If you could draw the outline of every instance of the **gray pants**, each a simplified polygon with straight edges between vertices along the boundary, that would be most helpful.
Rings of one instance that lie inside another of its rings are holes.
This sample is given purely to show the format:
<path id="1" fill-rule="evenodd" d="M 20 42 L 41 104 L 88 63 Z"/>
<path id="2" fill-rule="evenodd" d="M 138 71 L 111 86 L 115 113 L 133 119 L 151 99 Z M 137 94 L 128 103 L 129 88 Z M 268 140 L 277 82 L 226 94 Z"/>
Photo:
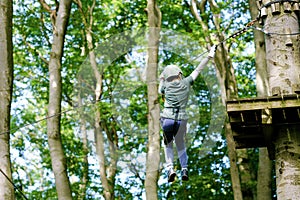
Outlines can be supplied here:
<path id="1" fill-rule="evenodd" d="M 174 154 L 173 147 L 173 142 L 175 141 L 176 146 L 181 168 L 187 168 L 188 158 L 186 151 L 185 142 L 184 138 L 186 134 L 187 128 L 187 121 L 185 120 L 180 120 L 176 121 L 173 119 L 162 118 L 161 121 L 161 125 L 163 130 L 164 142 L 165 145 L 164 148 L 166 163 L 166 167 L 168 168 L 173 167 Z"/>

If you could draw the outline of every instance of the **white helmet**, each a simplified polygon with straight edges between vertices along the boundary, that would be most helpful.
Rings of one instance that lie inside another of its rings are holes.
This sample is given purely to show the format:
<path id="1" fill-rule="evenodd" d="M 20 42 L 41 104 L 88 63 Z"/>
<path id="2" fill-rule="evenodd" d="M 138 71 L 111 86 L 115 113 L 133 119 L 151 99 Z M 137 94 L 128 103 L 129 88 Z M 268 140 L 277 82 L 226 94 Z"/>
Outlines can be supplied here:
<path id="1" fill-rule="evenodd" d="M 179 76 L 177 75 L 182 74 L 182 70 L 176 65 L 170 65 L 166 66 L 162 73 L 162 76 L 166 79 L 167 79 L 173 76 Z"/>

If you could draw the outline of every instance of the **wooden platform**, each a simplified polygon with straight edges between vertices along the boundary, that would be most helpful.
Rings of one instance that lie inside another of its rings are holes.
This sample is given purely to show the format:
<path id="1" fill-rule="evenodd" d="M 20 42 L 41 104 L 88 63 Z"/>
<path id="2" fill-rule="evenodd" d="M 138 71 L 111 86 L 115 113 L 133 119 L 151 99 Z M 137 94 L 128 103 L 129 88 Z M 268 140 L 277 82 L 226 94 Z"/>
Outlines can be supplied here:
<path id="1" fill-rule="evenodd" d="M 278 126 L 287 126 L 293 124 L 300 125 L 300 95 L 296 94 L 294 95 L 274 96 L 262 98 L 250 98 L 227 100 L 227 110 L 234 138 L 236 144 L 236 148 L 268 147 L 270 158 L 273 158 L 274 154 L 273 140 L 274 132 Z"/>

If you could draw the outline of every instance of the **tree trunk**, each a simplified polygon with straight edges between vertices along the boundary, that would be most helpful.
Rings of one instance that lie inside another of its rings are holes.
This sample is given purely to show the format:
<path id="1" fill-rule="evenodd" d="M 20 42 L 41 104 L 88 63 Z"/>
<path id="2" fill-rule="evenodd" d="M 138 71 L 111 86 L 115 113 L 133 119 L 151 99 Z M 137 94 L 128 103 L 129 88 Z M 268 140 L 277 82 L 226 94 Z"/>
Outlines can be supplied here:
<path id="1" fill-rule="evenodd" d="M 115 185 L 115 175 L 116 177 L 118 159 L 117 154 L 117 145 L 118 139 L 116 129 L 106 124 L 105 119 L 100 120 L 101 118 L 101 113 L 100 109 L 96 109 L 95 128 L 96 150 L 99 159 L 100 171 L 100 175 L 102 186 L 104 190 L 104 198 L 107 200 L 111 200 L 115 199 L 114 189 Z M 105 140 L 104 133 L 106 133 L 109 149 L 105 149 Z M 106 153 L 104 152 L 109 152 L 109 155 Z M 109 156 L 109 159 L 107 157 Z"/>
<path id="2" fill-rule="evenodd" d="M 269 96 L 269 88 L 267 68 L 266 59 L 265 44 L 265 40 L 264 35 L 261 31 L 255 30 L 254 31 L 255 55 L 256 77 L 256 87 L 257 93 L 259 97 Z M 266 147 L 264 148 L 259 148 L 259 159 L 257 177 L 257 200 L 271 200 L 272 198 L 271 181 L 272 183 L 272 163 L 269 157 L 268 151 Z M 256 0 L 249 0 L 249 6 L 252 20 L 258 16 L 258 10 Z"/>
<path id="3" fill-rule="evenodd" d="M 101 106 L 97 105 L 95 109 L 94 130 L 95 139 L 96 147 L 96 152 L 98 157 L 100 170 L 100 177 L 103 189 L 103 195 L 106 200 L 111 200 L 115 199 L 114 191 L 115 183 L 115 177 L 117 172 L 117 168 L 118 158 L 117 156 L 118 140 L 116 128 L 104 121 L 108 119 L 102 119 Z M 83 23 L 85 27 L 85 35 L 87 43 L 88 49 L 89 59 L 95 80 L 95 85 L 90 87 L 94 87 L 94 91 L 95 101 L 101 104 L 100 99 L 102 95 L 103 90 L 102 86 L 103 76 L 103 67 L 97 65 L 95 49 L 94 50 L 92 29 L 93 27 L 93 12 L 97 1 L 93 0 L 92 4 L 88 8 L 88 12 L 91 15 L 86 16 L 86 12 L 83 11 L 82 2 L 79 0 L 77 2 L 78 7 L 83 19 Z M 105 149 L 105 132 L 106 134 L 107 142 L 110 149 Z M 113 120 L 109 123 L 114 123 Z M 109 159 L 106 158 L 109 156 Z"/>
<path id="4" fill-rule="evenodd" d="M 60 118 L 62 93 L 61 66 L 61 62 L 63 54 L 64 40 L 65 34 L 70 13 L 71 4 L 72 0 L 60 0 L 58 11 L 53 29 L 53 39 L 52 50 L 50 55 L 49 68 L 49 75 L 50 79 L 49 86 L 49 95 L 48 116 L 56 116 L 47 118 L 47 128 L 48 140 L 53 171 L 55 176 L 56 188 L 58 196 L 58 199 L 65 200 L 72 199 L 72 195 L 69 181 L 67 173 L 66 159 L 64 154 L 63 147 L 61 139 L 60 124 Z"/>
<path id="5" fill-rule="evenodd" d="M 237 86 L 234 73 L 234 69 L 230 58 L 228 48 L 224 44 L 220 44 L 214 60 L 216 65 L 218 78 L 220 83 L 222 95 L 222 99 L 224 106 L 227 99 L 233 98 L 237 98 Z M 232 132 L 230 124 L 227 117 L 225 124 L 225 133 L 227 144 L 228 152 L 228 156 L 230 160 L 230 173 L 232 182 L 232 186 L 234 195 L 234 200 L 239 200 L 243 199 L 243 195 L 242 190 L 240 173 L 237 164 L 237 159 L 238 159 Z M 223 35 L 220 31 L 220 36 Z M 224 36 L 221 38 L 225 38 Z"/>
<path id="6" fill-rule="evenodd" d="M 269 76 L 269 82 L 272 93 L 272 95 L 293 94 L 295 92 L 299 92 L 300 76 L 300 46 L 299 35 L 292 35 L 292 33 L 299 33 L 299 16 L 290 8 L 294 8 L 290 2 L 278 3 L 272 1 L 270 6 L 267 7 L 267 15 L 264 21 L 264 30 L 271 34 L 266 36 L 266 41 L 267 65 Z M 280 126 L 275 128 L 273 133 L 275 146 L 275 156 L 276 162 L 275 166 L 276 172 L 276 176 L 277 196 L 278 200 L 295 199 L 300 199 L 300 177 L 299 173 L 300 169 L 299 157 L 300 151 L 300 125 L 290 125 Z"/>
<path id="7" fill-rule="evenodd" d="M 157 184 L 159 172 L 160 154 L 160 126 L 159 122 L 160 114 L 158 96 L 157 80 L 158 58 L 159 41 L 161 21 L 161 14 L 159 9 L 155 0 L 148 0 L 147 8 L 148 16 L 149 33 L 148 46 L 148 55 L 146 77 L 147 84 L 148 102 L 148 145 L 146 167 L 146 178 L 145 182 L 146 196 L 147 199 L 152 200 L 158 199 L 157 192 Z"/>
<path id="8" fill-rule="evenodd" d="M 277 196 L 278 200 L 296 199 L 300 199 L 300 173 L 299 175 L 300 167 L 299 159 L 300 151 L 300 139 L 299 135 L 300 125 L 288 125 L 290 126 L 280 128 L 277 132 L 278 136 L 275 142 L 275 150 L 276 154 L 275 156 L 276 162 L 275 166 L 276 172 L 276 176 Z"/>
<path id="9" fill-rule="evenodd" d="M 86 121 L 84 117 L 84 113 L 81 108 L 80 111 L 79 109 L 80 116 L 79 114 L 80 118 L 79 122 L 80 126 L 80 133 L 82 134 L 83 152 L 83 162 L 82 177 L 80 185 L 79 195 L 78 199 L 80 200 L 80 199 L 84 200 L 86 196 L 86 192 L 88 181 L 88 173 L 89 169 L 88 156 L 89 150 L 88 146 L 88 142 L 86 126 Z M 80 108 L 84 107 L 83 106 L 81 95 L 81 94 L 79 91 L 78 98 L 78 107 Z"/>
<path id="10" fill-rule="evenodd" d="M 94 129 L 96 152 L 98 157 L 100 170 L 100 177 L 103 189 L 103 195 L 106 200 L 111 200 L 115 198 L 114 193 L 114 189 L 116 169 L 117 162 L 115 160 L 115 154 L 114 147 L 110 147 L 114 145 L 108 138 L 110 154 L 110 164 L 108 164 L 106 159 L 107 155 L 105 153 L 105 140 L 104 134 L 105 130 L 103 128 L 102 119 L 103 121 L 100 106 L 96 106 L 95 110 Z M 88 46 L 89 52 L 89 60 L 94 74 L 95 80 L 94 92 L 95 94 L 95 101 L 99 101 L 102 94 L 102 85 L 103 77 L 102 79 L 103 72 L 102 68 L 98 69 L 96 59 L 95 51 L 93 48 L 92 38 L 91 27 L 87 27 L 86 32 L 86 38 Z M 109 135 L 110 131 L 106 130 L 106 134 Z M 97 102 L 100 103 L 102 102 Z"/>
<path id="11" fill-rule="evenodd" d="M 234 71 L 229 55 L 229 51 L 226 45 L 221 42 L 217 49 L 216 54 L 214 59 L 216 68 L 217 76 L 220 83 L 222 99 L 223 103 L 225 106 L 226 100 L 237 96 L 237 87 L 235 78 Z M 237 163 L 237 156 L 234 142 L 230 124 L 227 117 L 224 126 L 225 130 L 225 134 L 227 142 L 228 151 L 228 155 L 230 162 L 230 171 L 234 196 L 234 200 L 240 200 L 244 197 L 242 197 L 241 185 Z M 205 13 L 206 7 L 207 2 L 201 1 L 201 3 L 197 3 L 197 1 L 193 0 L 191 6 L 192 12 L 195 17 L 201 25 L 204 32 L 208 33 L 210 31 L 207 24 L 204 21 L 199 14 L 197 9 L 199 9 L 201 13 Z M 218 35 L 217 33 L 219 42 L 223 41 L 225 37 L 224 33 L 221 30 L 220 24 L 221 20 L 219 18 L 220 15 L 214 14 L 213 17 L 213 21 L 217 31 L 219 30 Z M 209 5 L 211 9 L 216 11 L 219 10 L 215 1 L 209 1 Z M 208 35 L 205 39 L 209 45 L 212 43 Z"/>
<path id="12" fill-rule="evenodd" d="M 100 169 L 100 175 L 101 181 L 103 188 L 104 192 L 103 192 L 105 200 L 109 200 L 114 199 L 114 191 L 113 184 L 109 182 L 109 177 L 107 174 L 108 169 L 107 168 L 105 152 L 105 144 L 103 132 L 102 128 L 100 125 L 101 114 L 99 109 L 96 110 L 95 127 L 95 132 L 96 148 L 96 152 L 98 156 Z"/>
<path id="13" fill-rule="evenodd" d="M 271 188 L 272 182 L 272 162 L 269 158 L 269 156 L 267 148 L 266 147 L 264 148 L 259 148 L 259 159 L 257 177 L 257 199 L 260 200 L 272 200 L 272 186 Z"/>
<path id="14" fill-rule="evenodd" d="M 276 15 L 269 14 L 265 21 L 264 28 L 266 32 L 275 33 L 270 36 L 266 36 L 266 41 L 267 63 L 268 71 L 270 88 L 272 92 L 272 95 L 291 94 L 295 93 L 295 89 L 299 93 L 300 75 L 300 55 L 299 44 L 300 42 L 297 35 L 278 35 L 281 34 L 299 33 L 299 20 L 297 16 L 294 12 L 290 13 L 281 12 L 283 13 Z"/>
<path id="15" fill-rule="evenodd" d="M 104 190 L 104 198 L 107 200 L 111 200 L 115 199 L 114 191 L 115 179 L 117 165 L 117 161 L 115 143 L 109 139 L 109 135 L 114 133 L 108 129 L 104 130 L 104 125 L 102 122 L 102 116 L 100 106 L 96 106 L 96 114 L 94 126 L 95 126 L 96 151 L 99 159 L 100 173 L 101 182 Z M 96 101 L 100 100 L 102 93 L 102 80 L 103 70 L 102 68 L 98 69 L 97 65 L 95 52 L 93 48 L 91 26 L 86 32 L 86 37 L 88 45 L 89 51 L 89 57 L 96 81 L 95 90 L 94 89 Z M 109 148 L 110 158 L 110 164 L 106 163 L 106 159 L 107 155 L 105 153 L 105 144 L 104 135 L 105 131 L 108 136 L 107 139 Z"/>
<path id="16" fill-rule="evenodd" d="M 255 56 L 256 76 L 256 89 L 259 97 L 268 96 L 270 96 L 269 89 L 268 75 L 266 59 L 265 43 L 265 39 L 264 35 L 265 34 L 260 31 L 256 30 L 254 30 L 254 34 L 255 52 Z M 254 21 L 258 15 L 258 10 L 256 2 L 257 0 L 249 0 L 249 5 L 251 17 Z"/>
<path id="17" fill-rule="evenodd" d="M 243 200 L 251 200 L 256 199 L 256 188 L 255 188 L 250 184 L 253 183 L 255 181 L 256 175 L 250 165 L 251 158 L 249 156 L 248 151 L 245 147 L 244 149 L 238 149 L 237 154 L 239 166 L 239 171 L 241 179 L 241 184 L 242 186 L 241 191 L 242 189 Z"/>
<path id="18" fill-rule="evenodd" d="M 235 148 L 235 144 L 234 140 L 232 136 L 231 127 L 229 122 L 226 122 L 225 125 L 225 133 L 228 149 L 228 153 L 227 153 L 230 160 L 230 170 L 232 185 L 233 192 L 234 196 L 234 200 L 241 200 L 242 198 L 242 191 L 240 182 L 239 171 L 237 165 L 237 157 Z"/>
<path id="19" fill-rule="evenodd" d="M 0 0 L 0 47 L 1 51 L 0 58 L 0 119 L 0 168 L 1 171 L 0 176 L 0 199 L 6 200 L 10 200 L 14 199 L 14 188 L 8 179 L 12 180 L 11 164 L 10 157 L 10 112 L 12 96 L 13 84 L 13 54 L 12 31 L 12 26 L 13 6 L 12 0 Z"/>

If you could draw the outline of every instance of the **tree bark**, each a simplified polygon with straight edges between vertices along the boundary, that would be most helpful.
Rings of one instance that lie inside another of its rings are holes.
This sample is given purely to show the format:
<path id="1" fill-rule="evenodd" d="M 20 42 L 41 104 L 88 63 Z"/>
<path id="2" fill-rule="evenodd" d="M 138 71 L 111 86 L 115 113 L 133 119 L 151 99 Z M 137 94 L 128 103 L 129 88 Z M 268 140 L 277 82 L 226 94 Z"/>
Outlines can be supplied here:
<path id="1" fill-rule="evenodd" d="M 232 136 L 231 127 L 229 122 L 226 122 L 225 125 L 226 125 L 225 129 L 225 133 L 228 149 L 228 153 L 227 153 L 230 160 L 230 170 L 232 185 L 233 192 L 234 196 L 234 200 L 238 200 L 242 199 L 242 191 L 240 182 L 239 171 L 237 165 L 237 157 L 235 148 L 235 144 L 234 140 Z"/>
<path id="2" fill-rule="evenodd" d="M 88 156 L 89 150 L 88 146 L 88 142 L 86 126 L 86 121 L 84 117 L 84 113 L 81 108 L 79 111 L 80 115 L 79 114 L 80 118 L 79 122 L 80 126 L 80 131 L 82 135 L 83 151 L 83 164 L 84 166 L 82 170 L 82 176 L 80 186 L 80 190 L 78 199 L 85 199 L 86 195 L 86 191 L 88 182 L 88 173 L 89 169 Z M 79 92 L 78 97 L 78 107 L 80 108 L 84 107 L 83 106 L 81 95 L 81 92 Z"/>
<path id="3" fill-rule="evenodd" d="M 148 144 L 146 170 L 146 178 L 145 182 L 146 196 L 147 199 L 152 200 L 158 199 L 157 192 L 157 184 L 159 172 L 160 154 L 160 125 L 159 123 L 160 113 L 158 97 L 157 79 L 158 59 L 159 39 L 160 35 L 161 19 L 161 13 L 159 9 L 155 0 L 148 0 L 147 6 L 148 18 L 149 31 L 148 48 L 148 55 L 146 77 L 147 84 L 148 102 Z"/>
<path id="4" fill-rule="evenodd" d="M 225 44 L 221 43 L 220 44 L 217 49 L 214 60 L 216 68 L 218 79 L 220 83 L 222 99 L 223 104 L 225 105 L 227 99 L 233 98 L 237 96 L 237 87 L 235 78 L 234 71 L 230 57 L 228 48 Z M 243 199 L 240 179 L 239 172 L 237 164 L 237 156 L 236 152 L 235 145 L 229 121 L 227 116 L 224 126 L 225 130 L 225 135 L 227 143 L 228 151 L 228 155 L 230 162 L 230 171 L 233 191 L 235 200 L 239 200 Z M 200 1 L 199 3 L 195 0 L 191 0 L 192 4 L 191 6 L 192 12 L 195 17 L 201 25 L 204 32 L 210 32 L 208 26 L 204 21 L 199 14 L 197 9 L 199 9 L 201 13 L 205 13 L 207 1 Z M 225 38 L 225 34 L 221 31 L 220 22 L 220 15 L 214 13 L 213 17 L 213 21 L 216 28 L 219 42 L 221 42 Z M 212 0 L 213 1 L 209 1 L 209 5 L 211 8 L 211 10 L 221 10 L 217 6 L 216 2 Z M 205 39 L 209 45 L 212 43 L 210 38 L 208 35 Z"/>
<path id="5" fill-rule="evenodd" d="M 300 173 L 299 175 L 300 167 L 299 159 L 300 151 L 300 140 L 299 135 L 300 125 L 290 125 L 285 127 L 280 128 L 277 132 L 278 136 L 275 141 L 275 152 L 276 152 L 275 156 L 276 162 L 275 161 L 276 176 L 277 196 L 278 200 L 296 199 L 300 199 Z"/>
<path id="6" fill-rule="evenodd" d="M 118 139 L 116 129 L 111 126 L 106 124 L 105 119 L 101 119 L 101 113 L 100 109 L 96 109 L 95 128 L 96 150 L 99 159 L 100 171 L 100 175 L 102 186 L 104 190 L 104 198 L 107 200 L 111 200 L 115 199 L 114 189 L 115 185 L 115 175 L 116 177 L 118 159 L 117 154 L 117 147 Z M 106 133 L 108 144 L 109 149 L 105 149 L 105 140 L 104 133 Z M 108 151 L 110 154 L 104 153 Z M 107 159 L 108 155 L 109 159 Z"/>
<path id="7" fill-rule="evenodd" d="M 269 154 L 267 149 L 266 147 L 264 148 L 260 148 L 259 151 L 259 159 L 257 177 L 257 199 L 262 200 L 271 200 L 272 198 L 272 189 L 271 184 L 272 186 L 272 162 L 269 158 Z"/>
<path id="8" fill-rule="evenodd" d="M 0 173 L 0 199 L 6 200 L 10 200 L 15 198 L 13 185 L 9 181 L 6 176 L 12 181 L 11 163 L 10 158 L 10 113 L 12 97 L 13 85 L 13 53 L 12 32 L 12 28 L 13 6 L 12 0 L 0 0 L 0 47 L 1 51 L 0 58 L 0 119 L 0 168 L 2 173 Z"/>
<path id="9" fill-rule="evenodd" d="M 257 93 L 259 97 L 268 96 L 270 96 L 269 89 L 268 75 L 266 58 L 265 41 L 264 33 L 260 31 L 256 30 L 254 30 L 254 36 L 255 52 L 255 56 L 256 76 L 256 87 Z M 249 7 L 252 20 L 256 19 L 259 13 L 258 10 L 256 2 L 258 0 L 249 0 Z"/>
<path id="10" fill-rule="evenodd" d="M 276 33 L 266 37 L 266 54 L 267 64 L 269 79 L 270 88 L 272 92 L 272 95 L 293 94 L 299 85 L 300 83 L 300 55 L 299 44 L 300 42 L 297 35 L 279 35 L 284 34 L 299 33 L 299 18 L 295 12 L 287 13 L 282 11 L 280 14 L 269 13 L 265 21 L 264 28 L 265 31 L 271 33 Z"/>
<path id="11" fill-rule="evenodd" d="M 107 174 L 108 170 L 109 171 L 107 166 L 108 166 L 106 162 L 105 148 L 105 144 L 103 132 L 104 132 L 101 126 L 100 125 L 101 114 L 99 109 L 96 110 L 95 127 L 95 132 L 96 148 L 96 152 L 98 156 L 100 169 L 100 175 L 101 181 L 103 188 L 104 192 L 103 190 L 104 198 L 107 200 L 115 199 L 114 198 L 114 184 L 110 182 L 109 178 L 112 177 Z"/>
<path id="12" fill-rule="evenodd" d="M 58 11 L 53 29 L 53 39 L 52 50 L 50 55 L 49 68 L 49 97 L 48 112 L 48 116 L 56 116 L 47 118 L 47 124 L 48 144 L 49 144 L 51 160 L 55 178 L 56 188 L 58 196 L 58 199 L 65 200 L 72 199 L 72 195 L 69 181 L 67 173 L 67 169 L 65 156 L 61 139 L 60 124 L 60 120 L 61 118 L 59 114 L 61 111 L 62 87 L 61 70 L 61 62 L 63 54 L 64 40 L 71 7 L 71 0 L 60 0 Z"/>
<path id="13" fill-rule="evenodd" d="M 265 40 L 264 35 L 261 31 L 255 30 L 254 31 L 255 55 L 256 77 L 256 85 L 257 95 L 260 97 L 269 96 L 269 87 L 267 70 L 266 63 Z M 259 159 L 257 175 L 257 199 L 262 200 L 271 200 L 272 198 L 271 181 L 272 183 L 272 163 L 269 157 L 268 151 L 266 147 L 264 148 L 259 148 Z M 258 14 L 258 10 L 256 0 L 249 0 L 249 7 L 252 20 L 257 18 Z"/>
<path id="14" fill-rule="evenodd" d="M 277 95 L 292 94 L 299 91 L 300 77 L 300 46 L 299 35 L 292 35 L 292 33 L 299 33 L 299 15 L 288 9 L 292 2 L 284 2 L 283 4 L 279 4 L 274 1 L 271 1 L 271 6 L 267 6 L 268 10 L 267 15 L 264 21 L 264 30 L 270 34 L 266 36 L 266 51 L 267 65 L 269 76 L 269 82 L 272 95 Z M 300 126 L 298 125 L 288 124 L 290 125 L 284 125 L 274 128 L 275 131 L 273 132 L 275 148 L 275 161 L 277 196 L 278 200 L 295 199 L 300 199 L 300 177 L 299 173 L 300 169 L 299 159 L 300 151 Z"/>
<path id="15" fill-rule="evenodd" d="M 214 61 L 216 65 L 218 77 L 220 84 L 223 103 L 225 105 L 226 99 L 237 98 L 238 94 L 237 85 L 235 77 L 234 70 L 230 56 L 228 47 L 224 43 L 220 43 L 218 47 L 218 51 L 216 53 Z M 243 199 L 243 192 L 245 189 L 241 187 L 241 182 L 245 182 L 245 177 L 249 177 L 247 173 L 240 173 L 237 163 L 238 158 L 238 154 L 235 145 L 231 128 L 229 121 L 227 117 L 224 125 L 228 151 L 228 156 L 230 160 L 230 173 L 232 182 L 232 186 L 235 200 L 239 200 Z M 219 15 L 214 15 L 213 20 L 217 30 L 218 30 L 218 38 L 219 42 L 221 42 L 225 37 L 224 33 L 221 31 Z M 210 6 L 212 10 L 219 10 L 215 1 L 210 1 Z M 243 162 L 243 165 L 247 165 L 247 163 Z M 241 167 L 246 169 L 247 167 Z M 201 9 L 204 10 L 204 8 Z M 209 30 L 206 31 L 209 32 Z M 240 163 L 240 169 L 241 165 Z"/>
<path id="16" fill-rule="evenodd" d="M 104 123 L 106 119 L 102 119 L 101 106 L 97 105 L 95 109 L 94 130 L 95 139 L 96 147 L 96 152 L 98 157 L 100 170 L 100 177 L 103 189 L 103 195 L 106 200 L 111 200 L 115 199 L 114 191 L 115 183 L 115 178 L 117 171 L 117 162 L 118 164 L 117 150 L 118 138 L 116 129 L 108 124 Z M 96 59 L 96 55 L 93 43 L 93 36 L 92 32 L 93 24 L 93 13 L 97 1 L 93 0 L 88 9 L 89 16 L 88 18 L 83 10 L 82 3 L 80 0 L 76 0 L 77 4 L 82 16 L 83 22 L 85 29 L 85 38 L 87 42 L 89 59 L 95 80 L 95 85 L 90 87 L 94 87 L 94 91 L 95 101 L 99 104 L 101 104 L 100 99 L 102 95 L 103 90 L 102 86 L 103 76 L 103 67 L 98 67 Z M 105 139 L 104 134 L 106 133 L 109 150 L 105 149 Z M 108 164 L 108 160 L 111 162 Z M 107 158 L 109 155 L 109 160 Z"/>

